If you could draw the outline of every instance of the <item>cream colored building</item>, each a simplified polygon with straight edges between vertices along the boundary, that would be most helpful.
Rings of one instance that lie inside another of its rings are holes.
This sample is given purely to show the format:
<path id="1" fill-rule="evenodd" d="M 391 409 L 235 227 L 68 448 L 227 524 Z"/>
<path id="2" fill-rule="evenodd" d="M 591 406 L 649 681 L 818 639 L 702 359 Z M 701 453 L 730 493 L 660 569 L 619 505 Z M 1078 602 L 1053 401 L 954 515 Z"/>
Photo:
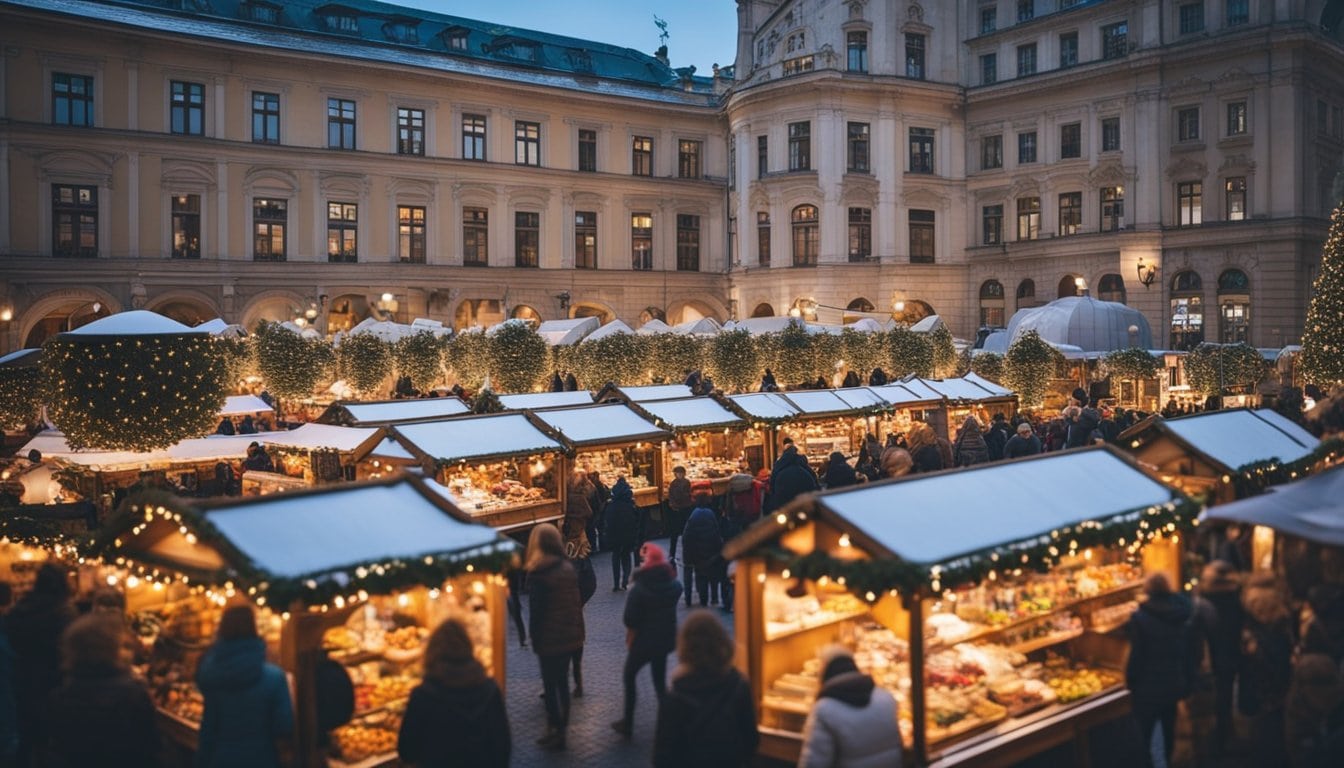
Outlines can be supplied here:
<path id="1" fill-rule="evenodd" d="M 1171 0 L 740 1 L 736 64 L 704 77 L 627 49 L 369 2 L 0 0 L 0 351 L 17 348 L 111 311 L 146 306 L 191 322 L 217 316 L 240 323 L 300 317 L 332 332 L 367 316 L 428 317 L 455 325 L 590 313 L 631 322 L 805 312 L 832 323 L 851 309 L 941 314 L 960 337 L 1081 286 L 1143 310 L 1163 347 L 1240 337 L 1265 348 L 1296 342 L 1344 155 L 1344 0 Z"/>

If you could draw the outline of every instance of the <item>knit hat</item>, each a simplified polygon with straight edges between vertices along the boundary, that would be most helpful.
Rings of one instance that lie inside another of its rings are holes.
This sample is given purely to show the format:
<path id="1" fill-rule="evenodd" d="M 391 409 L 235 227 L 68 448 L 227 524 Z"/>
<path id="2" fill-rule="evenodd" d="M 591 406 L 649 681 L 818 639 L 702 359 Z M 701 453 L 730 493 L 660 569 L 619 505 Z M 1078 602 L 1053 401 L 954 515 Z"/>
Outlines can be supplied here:
<path id="1" fill-rule="evenodd" d="M 837 644 L 828 646 L 821 651 L 820 658 L 822 665 L 822 671 L 821 680 L 823 684 L 832 678 L 845 673 L 859 671 L 850 651 L 846 647 Z"/>
<path id="2" fill-rule="evenodd" d="M 1026 422 L 1023 422 L 1018 425 L 1016 432 L 1021 435 L 1028 435 L 1032 433 L 1032 428 L 1030 424 Z"/>
<path id="3" fill-rule="evenodd" d="M 640 549 L 640 556 L 643 564 L 642 568 L 651 568 L 667 565 L 666 555 L 662 547 L 653 542 L 645 542 Z"/>

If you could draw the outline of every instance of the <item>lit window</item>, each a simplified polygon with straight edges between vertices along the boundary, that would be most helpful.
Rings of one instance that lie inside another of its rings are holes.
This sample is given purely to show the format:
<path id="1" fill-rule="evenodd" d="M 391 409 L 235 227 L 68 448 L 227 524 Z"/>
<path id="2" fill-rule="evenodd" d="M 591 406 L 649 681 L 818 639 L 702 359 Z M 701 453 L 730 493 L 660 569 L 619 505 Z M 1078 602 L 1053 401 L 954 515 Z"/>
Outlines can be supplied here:
<path id="1" fill-rule="evenodd" d="M 59 257 L 94 258 L 98 256 L 98 211 L 97 188 L 92 186 L 52 184 L 52 241 L 53 255 Z"/>
<path id="2" fill-rule="evenodd" d="M 463 207 L 463 266 L 474 266 L 483 267 L 488 266 L 489 241 L 488 230 L 488 210 L 484 208 L 472 207 Z"/>
<path id="3" fill-rule="evenodd" d="M 649 137 L 635 136 L 632 140 L 632 175 L 653 176 L 653 139 Z"/>
<path id="4" fill-rule="evenodd" d="M 427 246 L 426 229 L 426 208 L 422 206 L 398 206 L 398 250 L 399 260 L 404 263 L 425 263 Z"/>
<path id="5" fill-rule="evenodd" d="M 398 154 L 407 155 L 424 155 L 424 147 L 425 114 L 423 109 L 403 108 L 398 108 L 397 113 L 398 130 L 397 149 Z"/>
<path id="6" fill-rule="evenodd" d="M 1178 225 L 1183 226 L 1197 225 L 1202 223 L 1202 182 L 1183 182 L 1178 184 L 1177 189 L 1178 215 Z"/>
<path id="7" fill-rule="evenodd" d="M 174 195 L 171 199 L 171 212 L 172 242 L 171 257 L 175 259 L 199 259 L 201 254 L 200 249 L 200 195 Z"/>
<path id="8" fill-rule="evenodd" d="M 853 262 L 864 262 L 872 259 L 872 212 L 870 208 L 850 207 L 848 211 L 848 261 Z"/>
<path id="9" fill-rule="evenodd" d="M 1039 197 L 1027 197 L 1017 199 L 1017 241 L 1037 240 L 1039 236 L 1041 205 Z"/>
<path id="10" fill-rule="evenodd" d="M 352 263 L 357 261 L 358 247 L 358 213 L 356 203 L 328 202 L 328 262 L 339 262 Z"/>
<path id="11" fill-rule="evenodd" d="M 819 224 L 817 207 L 810 205 L 800 205 L 793 209 L 792 216 L 793 256 L 793 263 L 794 267 L 805 266 L 815 266 L 818 260 L 819 250 Z"/>
<path id="12" fill-rule="evenodd" d="M 287 201 L 282 199 L 255 198 L 253 202 L 254 254 L 254 261 L 285 261 L 286 257 Z"/>
<path id="13" fill-rule="evenodd" d="M 1225 180 L 1225 199 L 1226 221 L 1239 221 L 1247 219 L 1247 182 L 1246 177 L 1230 177 Z"/>
<path id="14" fill-rule="evenodd" d="M 647 212 L 635 212 L 631 216 L 632 269 L 646 271 L 653 269 L 653 223 L 652 214 Z"/>
<path id="15" fill-rule="evenodd" d="M 597 212 L 575 211 L 575 267 L 581 269 L 597 269 Z"/>

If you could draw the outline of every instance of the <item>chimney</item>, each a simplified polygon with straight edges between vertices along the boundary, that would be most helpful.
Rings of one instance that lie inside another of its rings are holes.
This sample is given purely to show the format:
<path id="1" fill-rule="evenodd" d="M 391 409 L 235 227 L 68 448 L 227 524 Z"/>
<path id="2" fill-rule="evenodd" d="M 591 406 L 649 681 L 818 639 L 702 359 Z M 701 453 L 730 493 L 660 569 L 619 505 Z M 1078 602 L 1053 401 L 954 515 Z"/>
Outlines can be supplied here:
<path id="1" fill-rule="evenodd" d="M 660 46 L 654 54 L 656 59 L 665 66 L 669 66 L 668 49 L 665 44 Z"/>

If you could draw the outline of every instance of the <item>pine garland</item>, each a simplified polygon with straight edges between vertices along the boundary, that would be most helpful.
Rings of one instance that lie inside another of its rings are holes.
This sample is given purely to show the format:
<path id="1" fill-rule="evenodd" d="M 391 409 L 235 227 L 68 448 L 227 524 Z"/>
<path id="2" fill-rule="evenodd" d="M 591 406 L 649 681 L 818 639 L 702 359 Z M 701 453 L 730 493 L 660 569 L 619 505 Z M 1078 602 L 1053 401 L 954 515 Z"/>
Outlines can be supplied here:
<path id="1" fill-rule="evenodd" d="M 531 392 L 547 374 L 550 348 L 529 322 L 521 320 L 510 320 L 504 322 L 488 334 L 487 358 L 492 379 L 502 392 Z"/>
<path id="2" fill-rule="evenodd" d="M 24 367 L 0 368 L 0 431 L 6 428 L 20 428 L 29 424 L 40 412 L 44 398 L 44 381 L 41 368 L 37 366 Z"/>
<path id="3" fill-rule="evenodd" d="M 1043 404 L 1049 379 L 1054 375 L 1057 365 L 1064 359 L 1061 353 L 1043 340 L 1035 330 L 1028 330 L 1009 346 L 1004 362 L 1004 385 L 1017 393 L 1023 408 L 1038 408 Z"/>
<path id="4" fill-rule="evenodd" d="M 782 389 L 785 385 L 811 384 L 816 378 L 815 358 L 812 341 L 813 337 L 800 323 L 790 323 L 782 332 L 768 334 L 763 342 L 771 352 L 770 367 Z"/>
<path id="5" fill-rule="evenodd" d="M 350 386 L 363 395 L 376 395 L 393 371 L 393 359 L 390 345 L 371 333 L 355 333 L 344 337 L 337 352 L 340 375 Z"/>
<path id="6" fill-rule="evenodd" d="M 912 374 L 919 377 L 930 377 L 934 370 L 934 355 L 932 343 L 927 336 L 913 332 L 905 328 L 894 328 L 886 334 L 889 362 L 887 368 L 891 379 L 900 378 Z"/>
<path id="7" fill-rule="evenodd" d="M 556 369 L 571 371 L 581 386 L 595 391 L 610 382 L 629 386 L 644 383 L 648 378 L 648 358 L 651 345 L 658 337 L 619 333 L 591 341 L 586 340 L 567 348 L 561 348 Z"/>
<path id="8" fill-rule="evenodd" d="M 278 323 L 262 321 L 254 333 L 257 364 L 267 390 L 281 399 L 305 399 L 311 397 L 316 387 L 324 380 L 329 380 L 335 359 L 335 353 L 325 340 L 305 338 Z"/>
<path id="9" fill-rule="evenodd" d="M 932 349 L 934 377 L 941 379 L 955 375 L 958 361 L 953 337 L 950 331 L 944 325 L 940 326 L 928 335 Z"/>
<path id="10" fill-rule="evenodd" d="M 745 330 L 721 331 L 708 343 L 708 370 L 717 386 L 729 392 L 741 392 L 750 391 L 759 380 L 763 367 L 759 364 L 757 347 L 750 333 Z"/>
<path id="11" fill-rule="evenodd" d="M 696 336 L 670 333 L 652 335 L 652 346 L 649 356 L 650 366 L 654 372 L 654 377 L 666 382 L 680 383 L 685 380 L 687 370 L 702 370 L 705 366 L 705 343 Z"/>
<path id="12" fill-rule="evenodd" d="M 1238 388 L 1253 388 L 1263 377 L 1267 364 L 1263 356 L 1254 348 L 1244 343 L 1228 344 L 1217 344 L 1205 342 L 1199 345 L 1186 356 L 1184 363 L 1186 377 L 1193 389 L 1207 396 L 1221 394 L 1229 389 Z"/>
<path id="13" fill-rule="evenodd" d="M 225 359 L 227 368 L 226 385 L 230 391 L 239 391 L 247 378 L 260 375 L 256 351 L 255 337 L 230 337 L 218 336 L 215 341 Z"/>
<path id="14" fill-rule="evenodd" d="M 443 379 L 445 351 L 448 345 L 448 339 L 423 330 L 398 340 L 393 352 L 395 367 L 399 373 L 410 378 L 413 388 L 421 392 L 428 392 Z"/>
<path id="15" fill-rule="evenodd" d="M 482 329 L 472 328 L 457 334 L 447 348 L 446 360 L 461 386 L 470 389 L 475 389 L 481 385 L 489 371 L 488 347 L 490 342 Z"/>
<path id="16" fill-rule="evenodd" d="M 1277 458 L 1251 463 L 1238 468 L 1232 479 L 1237 499 L 1262 494 L 1268 487 L 1285 483 L 1305 477 L 1322 468 L 1333 466 L 1344 456 L 1344 437 L 1335 437 L 1323 441 L 1309 454 L 1291 462 L 1281 462 Z"/>
<path id="17" fill-rule="evenodd" d="M 1306 316 L 1299 367 L 1305 380 L 1326 389 L 1336 384 L 1344 383 L 1344 323 L 1339 322 L 1344 315 L 1344 202 L 1333 210 L 1326 242 L 1323 247 L 1318 276 L 1314 282 L 1312 296 Z"/>

